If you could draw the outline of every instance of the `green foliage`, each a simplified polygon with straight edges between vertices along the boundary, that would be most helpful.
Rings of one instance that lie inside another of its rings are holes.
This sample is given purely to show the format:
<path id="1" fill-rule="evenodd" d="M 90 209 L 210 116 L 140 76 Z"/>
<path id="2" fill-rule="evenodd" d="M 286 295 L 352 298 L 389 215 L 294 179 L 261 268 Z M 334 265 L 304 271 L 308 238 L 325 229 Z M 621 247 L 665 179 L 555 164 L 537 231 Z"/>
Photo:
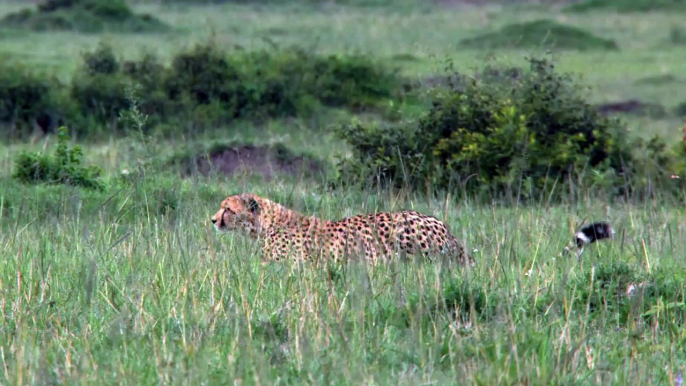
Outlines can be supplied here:
<path id="1" fill-rule="evenodd" d="M 84 72 L 89 75 L 101 74 L 106 75 L 110 75 L 119 72 L 121 66 L 117 57 L 112 47 L 102 42 L 101 41 L 97 48 L 92 52 L 86 52 L 82 54 L 83 66 Z"/>
<path id="2" fill-rule="evenodd" d="M 375 65 L 367 58 L 360 56 L 341 57 L 333 55 L 325 57 L 308 58 L 305 52 L 299 52 L 299 55 L 291 59 L 290 67 L 294 68 L 302 62 L 311 63 L 311 68 L 306 70 L 314 77 L 312 84 L 307 86 L 312 94 L 326 105 L 341 107 L 362 107 L 375 104 L 377 100 L 391 97 L 392 92 L 397 84 L 395 73 L 382 66 Z"/>
<path id="3" fill-rule="evenodd" d="M 675 158 L 673 152 L 656 138 L 647 143 L 631 141 L 620 121 L 602 116 L 587 102 L 579 87 L 569 75 L 558 73 L 548 60 L 530 59 L 530 70 L 503 73 L 489 66 L 481 73 L 479 80 L 466 80 L 437 95 L 430 110 L 416 122 L 408 122 L 397 126 L 381 127 L 377 125 L 352 124 L 337 128 L 336 134 L 351 145 L 353 156 L 339 161 L 340 183 L 389 183 L 422 191 L 429 185 L 435 190 L 465 188 L 466 192 L 515 195 L 521 198 L 535 196 L 550 189 L 553 184 L 574 184 L 606 190 L 613 194 L 639 190 L 647 186 L 646 177 L 666 177 L 658 169 L 675 170 L 670 164 Z M 651 154 L 652 161 L 639 162 L 634 153 Z M 592 176 L 599 174 L 605 186 L 595 186 Z M 627 177 L 634 184 L 627 188 Z"/>
<path id="4" fill-rule="evenodd" d="M 95 120 L 98 124 L 103 123 L 110 125 L 116 124 L 112 121 L 118 118 L 120 112 L 128 108 L 129 104 L 125 92 L 126 78 L 122 76 L 110 76 L 102 74 L 93 74 L 95 75 L 84 77 L 75 77 L 72 84 L 71 90 L 71 96 L 78 105 L 80 110 Z"/>
<path id="5" fill-rule="evenodd" d="M 341 58 L 335 56 L 321 57 L 297 48 L 281 50 L 276 47 L 263 51 L 230 55 L 211 44 L 196 46 L 193 50 L 181 53 L 175 57 L 163 87 L 171 100 L 180 103 L 187 101 L 195 105 L 220 105 L 226 118 L 277 117 L 303 115 L 320 105 L 335 107 L 356 107 L 374 105 L 380 99 L 389 98 L 397 83 L 395 74 L 364 56 L 353 56 Z"/>
<path id="6" fill-rule="evenodd" d="M 192 106 L 214 105 L 223 110 L 228 119 L 236 118 L 253 110 L 259 103 L 259 91 L 248 82 L 243 83 L 242 80 L 246 80 L 240 64 L 235 61 L 230 61 L 227 54 L 212 45 L 197 45 L 190 51 L 180 53 L 173 59 L 169 75 L 165 78 L 163 88 L 170 100 L 179 103 L 188 103 Z"/>
<path id="7" fill-rule="evenodd" d="M 597 11 L 620 12 L 630 13 L 631 12 L 640 12 L 663 11 L 671 12 L 676 11 L 686 11 L 686 1 L 682 0 L 587 0 L 582 2 L 571 4 L 566 7 L 564 11 L 575 12 L 590 12 Z"/>
<path id="8" fill-rule="evenodd" d="M 58 110 L 66 106 L 60 106 L 57 88 L 57 81 L 38 74 L 19 64 L 3 61 L 0 65 L 0 126 L 0 137 L 5 138 L 25 137 L 32 132 L 34 123 L 38 122 L 43 131 L 51 131 L 52 127 L 56 123 Z"/>
<path id="9" fill-rule="evenodd" d="M 27 9 L 7 15 L 0 21 L 0 25 L 9 27 L 26 29 L 34 31 L 46 31 L 65 30 L 86 33 L 97 33 L 105 31 L 120 32 L 164 32 L 170 29 L 167 25 L 149 14 L 137 15 L 129 7 L 125 0 L 47 0 L 38 4 L 37 10 Z"/>
<path id="10" fill-rule="evenodd" d="M 552 20 L 544 19 L 508 25 L 497 31 L 462 40 L 459 44 L 465 47 L 484 49 L 513 48 L 553 48 L 565 50 L 617 50 L 618 46 L 614 40 L 598 37 L 588 32 L 575 27 L 558 23 Z"/>
<path id="11" fill-rule="evenodd" d="M 63 127 L 59 129 L 57 148 L 52 156 L 39 153 L 21 152 L 15 160 L 15 170 L 12 177 L 24 183 L 31 183 L 64 184 L 98 190 L 104 190 L 104 184 L 98 180 L 102 170 L 95 166 L 83 166 L 83 153 L 79 145 L 69 148 L 67 144 L 68 138 L 67 129 Z"/>
<path id="12" fill-rule="evenodd" d="M 382 101 L 391 97 L 399 82 L 395 72 L 364 56 L 321 56 L 295 47 L 287 49 L 276 48 L 255 52 L 228 52 L 211 43 L 197 45 L 174 56 L 169 66 L 165 66 L 159 58 L 147 52 L 139 60 L 122 61 L 110 45 L 102 43 L 93 51 L 82 54 L 82 63 L 68 86 L 24 74 L 22 67 L 7 65 L 7 71 L 0 75 L 0 96 L 6 95 L 6 106 L 0 107 L 1 118 L 8 122 L 20 121 L 30 123 L 34 116 L 44 110 L 63 118 L 79 136 L 96 136 L 106 133 L 125 133 L 132 128 L 117 118 L 131 105 L 125 90 L 132 85 L 140 85 L 138 102 L 143 113 L 149 116 L 152 124 L 169 123 L 178 128 L 188 121 L 198 128 L 211 127 L 232 122 L 237 119 L 257 120 L 266 118 L 307 116 L 324 107 L 360 109 L 382 105 Z M 22 127 L 23 133 L 29 129 Z"/>
<path id="13" fill-rule="evenodd" d="M 82 121 L 90 121 L 91 125 L 81 125 L 81 131 L 85 130 L 85 134 L 94 127 L 108 127 L 117 128 L 117 120 L 122 112 L 129 108 L 130 102 L 126 93 L 126 87 L 132 80 L 122 73 L 122 65 L 110 45 L 101 44 L 92 52 L 83 53 L 83 64 L 72 80 L 69 95 L 78 108 Z"/>

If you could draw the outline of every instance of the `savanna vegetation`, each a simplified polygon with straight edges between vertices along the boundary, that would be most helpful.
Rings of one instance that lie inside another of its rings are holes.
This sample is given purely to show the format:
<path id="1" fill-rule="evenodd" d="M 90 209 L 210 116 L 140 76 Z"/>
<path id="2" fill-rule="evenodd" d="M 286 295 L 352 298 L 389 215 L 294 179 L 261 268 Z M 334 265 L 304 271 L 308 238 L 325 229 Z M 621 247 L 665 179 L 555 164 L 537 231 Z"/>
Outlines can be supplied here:
<path id="1" fill-rule="evenodd" d="M 682 28 L 686 2 L 641 0 L 552 2 L 330 0 L 153 1 L 47 0 L 35 3 L 0 1 L 0 250 L 0 379 L 2 384 L 426 384 L 681 384 L 686 366 L 686 301 L 684 183 L 686 176 L 686 31 Z M 428 261 L 381 264 L 261 264 L 258 244 L 239 234 L 217 235 L 208 220 L 224 197 L 250 191 L 308 214 L 335 219 L 362 212 L 415 209 L 445 220 L 477 258 L 477 267 L 450 267 Z M 617 237 L 587 248 L 580 260 L 559 253 L 582 223 L 611 221 Z"/>

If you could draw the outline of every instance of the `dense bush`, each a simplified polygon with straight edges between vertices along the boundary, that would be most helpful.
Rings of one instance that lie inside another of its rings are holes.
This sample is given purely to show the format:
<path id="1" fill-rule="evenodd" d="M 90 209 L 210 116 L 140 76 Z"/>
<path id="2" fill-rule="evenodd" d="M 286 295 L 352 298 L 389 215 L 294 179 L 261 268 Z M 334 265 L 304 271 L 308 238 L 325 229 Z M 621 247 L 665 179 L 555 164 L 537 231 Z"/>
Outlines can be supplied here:
<path id="1" fill-rule="evenodd" d="M 297 48 L 268 50 L 234 55 L 229 55 L 212 45 L 195 46 L 192 51 L 181 53 L 175 58 L 164 86 L 169 99 L 176 101 L 186 99 L 197 105 L 206 105 L 215 102 L 221 106 L 227 118 L 293 116 L 310 111 L 319 104 L 332 107 L 356 107 L 374 105 L 378 100 L 390 97 L 397 83 L 395 73 L 363 56 L 351 56 L 343 58 L 334 56 L 322 57 Z"/>
<path id="2" fill-rule="evenodd" d="M 40 75 L 19 64 L 3 61 L 0 65 L 0 138 L 17 137 L 23 137 L 32 132 L 35 123 L 44 131 L 51 131 L 56 123 L 58 110 L 65 110 L 66 106 L 60 106 L 58 95 L 58 84 L 56 80 Z"/>
<path id="3" fill-rule="evenodd" d="M 20 153 L 15 161 L 15 170 L 12 177 L 24 183 L 64 184 L 100 190 L 104 189 L 102 182 L 98 180 L 102 170 L 95 166 L 84 166 L 82 149 L 76 144 L 71 148 L 67 147 L 68 136 L 66 128 L 61 128 L 58 135 L 58 144 L 54 155 L 24 152 Z"/>
<path id="4" fill-rule="evenodd" d="M 354 156 L 339 161 L 340 183 L 388 183 L 424 191 L 428 185 L 435 189 L 465 188 L 467 192 L 514 195 L 525 197 L 548 191 L 554 185 L 570 183 L 608 189 L 617 194 L 645 188 L 647 174 L 663 178 L 677 167 L 672 156 L 672 151 L 656 138 L 647 143 L 631 141 L 620 121 L 603 116 L 585 100 L 580 88 L 570 76 L 558 73 L 548 60 L 531 59 L 529 71 L 517 70 L 506 74 L 491 67 L 485 69 L 475 81 L 456 76 L 452 87 L 437 94 L 429 111 L 416 122 L 384 127 L 356 123 L 339 127 L 336 134 L 349 143 Z M 641 163 L 635 152 L 653 159 Z"/>
<path id="5" fill-rule="evenodd" d="M 252 52 L 226 52 L 211 42 L 180 51 L 167 67 L 154 55 L 147 53 L 138 60 L 122 61 L 110 45 L 100 44 L 94 51 L 83 54 L 82 62 L 68 86 L 43 78 L 26 71 L 20 66 L 5 63 L 0 78 L 0 122 L 10 124 L 13 136 L 29 133 L 33 122 L 48 114 L 56 124 L 65 124 L 82 137 L 127 131 L 128 127 L 118 117 L 132 105 L 130 88 L 137 87 L 136 101 L 141 110 L 150 117 L 148 129 L 163 121 L 180 128 L 190 121 L 194 127 L 212 126 L 229 123 L 237 119 L 257 119 L 309 115 L 321 107 L 348 108 L 374 107 L 392 96 L 398 82 L 395 72 L 363 56 L 322 56 L 296 48 L 274 49 Z"/>

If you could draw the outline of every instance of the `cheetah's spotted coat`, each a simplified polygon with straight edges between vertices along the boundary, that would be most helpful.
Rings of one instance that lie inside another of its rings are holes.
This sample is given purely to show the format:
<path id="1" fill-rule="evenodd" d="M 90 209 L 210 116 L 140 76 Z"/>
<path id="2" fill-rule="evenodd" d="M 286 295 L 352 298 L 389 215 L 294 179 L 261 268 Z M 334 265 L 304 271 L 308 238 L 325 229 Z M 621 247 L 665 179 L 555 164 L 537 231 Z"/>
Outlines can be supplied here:
<path id="1" fill-rule="evenodd" d="M 474 258 L 467 253 L 465 248 L 450 232 L 446 224 L 436 218 L 413 211 L 406 211 L 387 213 L 361 214 L 336 221 L 330 221 L 303 215 L 265 198 L 252 194 L 242 194 L 229 197 L 222 201 L 219 211 L 210 219 L 218 231 L 244 230 L 253 238 L 261 237 L 263 244 L 263 259 L 278 261 L 290 256 L 300 260 L 308 260 L 323 255 L 337 259 L 355 256 L 364 256 L 367 260 L 375 261 L 399 255 L 409 255 L 442 256 L 456 261 L 461 264 L 474 264 Z"/>

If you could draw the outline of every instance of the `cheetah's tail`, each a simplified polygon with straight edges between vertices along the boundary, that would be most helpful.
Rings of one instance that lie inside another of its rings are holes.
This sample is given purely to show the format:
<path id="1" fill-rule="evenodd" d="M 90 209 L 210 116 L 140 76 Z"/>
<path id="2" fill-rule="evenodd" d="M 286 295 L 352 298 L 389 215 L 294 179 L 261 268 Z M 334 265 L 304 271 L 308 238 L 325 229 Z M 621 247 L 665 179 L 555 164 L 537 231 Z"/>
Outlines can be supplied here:
<path id="1" fill-rule="evenodd" d="M 564 249 L 563 254 L 570 254 L 572 249 L 576 249 L 575 253 L 578 259 L 583 252 L 585 246 L 605 239 L 612 238 L 616 233 L 609 222 L 596 222 L 585 226 L 578 230 L 574 236 L 574 240 L 567 246 Z"/>

